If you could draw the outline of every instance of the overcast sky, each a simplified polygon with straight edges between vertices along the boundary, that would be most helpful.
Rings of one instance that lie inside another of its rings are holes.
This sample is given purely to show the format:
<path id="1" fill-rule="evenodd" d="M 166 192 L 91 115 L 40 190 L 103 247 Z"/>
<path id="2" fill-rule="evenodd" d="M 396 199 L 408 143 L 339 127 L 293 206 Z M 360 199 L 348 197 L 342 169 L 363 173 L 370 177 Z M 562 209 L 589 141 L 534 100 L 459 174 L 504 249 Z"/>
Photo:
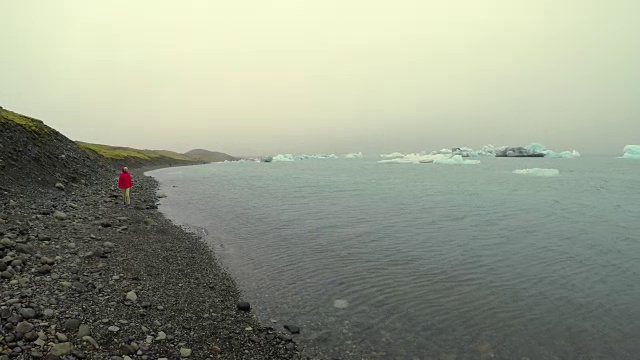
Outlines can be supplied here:
<path id="1" fill-rule="evenodd" d="M 147 148 L 185 151 L 196 147 L 242 155 L 287 153 L 321 153 L 415 151 L 464 146 L 478 147 L 484 144 L 517 145 L 540 142 L 557 151 L 575 148 L 584 153 L 621 153 L 624 145 L 640 142 L 640 1 L 632 0 L 216 0 L 0 1 L 0 106 L 41 119 L 74 140 Z"/>

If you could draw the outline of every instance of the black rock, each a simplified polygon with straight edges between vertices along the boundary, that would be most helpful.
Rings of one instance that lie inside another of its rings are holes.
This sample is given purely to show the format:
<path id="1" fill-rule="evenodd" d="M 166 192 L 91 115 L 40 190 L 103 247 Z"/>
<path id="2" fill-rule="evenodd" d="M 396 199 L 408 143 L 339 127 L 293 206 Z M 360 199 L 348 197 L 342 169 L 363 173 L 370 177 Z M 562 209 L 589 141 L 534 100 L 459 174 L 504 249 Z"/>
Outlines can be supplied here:
<path id="1" fill-rule="evenodd" d="M 78 281 L 74 281 L 71 287 L 75 290 L 79 292 L 83 292 L 87 291 L 87 287 L 85 285 Z"/>
<path id="2" fill-rule="evenodd" d="M 250 305 L 248 302 L 244 301 L 239 301 L 237 304 L 237 309 L 241 311 L 250 311 L 251 309 Z"/>
<path id="3" fill-rule="evenodd" d="M 292 325 L 284 325 L 285 330 L 286 329 L 293 334 L 299 334 L 300 332 L 300 328 L 298 326 Z"/>
<path id="4" fill-rule="evenodd" d="M 32 342 L 38 339 L 38 335 L 35 331 L 31 331 L 25 334 L 24 335 L 24 339 L 29 342 Z"/>
<path id="5" fill-rule="evenodd" d="M 69 319 L 64 322 L 64 327 L 69 330 L 74 330 L 78 329 L 81 324 L 81 321 L 78 319 Z"/>
<path id="6" fill-rule="evenodd" d="M 131 355 L 135 353 L 136 351 L 134 347 L 130 345 L 126 344 L 122 344 L 120 347 L 120 351 L 122 354 L 123 355 Z"/>
<path id="7" fill-rule="evenodd" d="M 79 359 L 84 359 L 86 358 L 86 354 L 82 351 L 78 350 L 74 350 L 72 353 L 73 356 Z"/>
<path id="8" fill-rule="evenodd" d="M 34 253 L 33 249 L 29 246 L 25 244 L 17 244 L 15 248 L 17 252 L 28 254 L 32 254 Z"/>
<path id="9" fill-rule="evenodd" d="M 0 310 L 0 318 L 5 319 L 9 318 L 11 315 L 11 311 L 9 309 L 5 308 Z"/>

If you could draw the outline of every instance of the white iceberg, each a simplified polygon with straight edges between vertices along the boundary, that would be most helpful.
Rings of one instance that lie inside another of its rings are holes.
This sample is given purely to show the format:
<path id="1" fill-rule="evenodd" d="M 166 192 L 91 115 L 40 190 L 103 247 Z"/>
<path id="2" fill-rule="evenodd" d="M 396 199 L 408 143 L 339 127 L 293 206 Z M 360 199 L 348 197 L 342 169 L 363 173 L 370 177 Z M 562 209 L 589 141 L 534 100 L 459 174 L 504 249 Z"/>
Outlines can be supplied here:
<path id="1" fill-rule="evenodd" d="M 405 155 L 405 154 L 397 152 L 392 152 L 394 153 L 385 154 L 381 154 L 380 157 L 383 158 L 389 159 L 396 158 L 404 157 Z"/>
<path id="2" fill-rule="evenodd" d="M 478 164 L 482 161 L 478 160 L 466 160 L 460 155 L 455 155 L 450 158 L 438 159 L 437 159 L 432 162 L 435 164 L 456 165 L 469 165 Z"/>
<path id="3" fill-rule="evenodd" d="M 436 160 L 443 159 L 447 159 L 451 158 L 451 155 L 441 154 L 426 154 L 423 152 L 419 153 L 415 153 L 407 154 L 402 157 L 390 159 L 382 160 L 378 161 L 378 163 L 384 163 L 407 164 L 432 163 Z"/>
<path id="4" fill-rule="evenodd" d="M 533 143 L 525 147 L 528 151 L 539 153 L 544 153 L 545 157 L 552 158 L 571 158 L 580 157 L 580 153 L 574 149 L 573 151 L 564 151 L 557 153 L 549 149 L 547 149 L 541 144 L 537 143 Z"/>
<path id="5" fill-rule="evenodd" d="M 350 153 L 346 155 L 345 154 L 345 159 L 354 159 L 363 158 L 363 154 L 362 152 L 358 152 L 356 153 Z"/>
<path id="6" fill-rule="evenodd" d="M 273 162 L 291 162 L 296 160 L 292 154 L 279 154 L 273 157 L 272 157 L 270 161 Z"/>
<path id="7" fill-rule="evenodd" d="M 620 158 L 631 159 L 640 159 L 640 145 L 626 145 L 623 150 L 623 156 Z"/>
<path id="8" fill-rule="evenodd" d="M 559 171 L 556 169 L 533 168 L 532 168 L 528 168 L 530 169 L 524 169 L 514 170 L 513 172 L 514 174 L 518 174 L 547 177 L 559 175 Z"/>
<path id="9" fill-rule="evenodd" d="M 300 160 L 323 159 L 336 159 L 339 157 L 334 154 L 322 154 L 310 155 L 304 154 L 300 155 L 286 154 L 279 154 L 272 157 L 266 157 L 266 162 L 291 162 Z"/>

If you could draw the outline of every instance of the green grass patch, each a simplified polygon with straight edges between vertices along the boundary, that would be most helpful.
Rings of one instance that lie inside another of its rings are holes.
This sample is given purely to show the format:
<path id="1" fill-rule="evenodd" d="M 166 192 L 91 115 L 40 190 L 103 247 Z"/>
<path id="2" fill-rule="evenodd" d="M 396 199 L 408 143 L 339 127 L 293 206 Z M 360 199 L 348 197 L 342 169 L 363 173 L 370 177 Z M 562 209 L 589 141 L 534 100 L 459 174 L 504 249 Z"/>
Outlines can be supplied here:
<path id="1" fill-rule="evenodd" d="M 0 109 L 0 121 L 4 121 L 13 122 L 20 125 L 26 130 L 33 133 L 38 134 L 49 134 L 50 130 L 42 121 L 18 114 L 4 109 Z"/>
<path id="2" fill-rule="evenodd" d="M 136 158 L 146 160 L 150 160 L 157 159 L 162 157 L 179 160 L 190 160 L 189 158 L 181 154 L 169 151 L 161 150 L 142 150 L 125 147 L 118 147 L 105 145 L 80 142 L 75 142 L 82 150 L 91 150 L 108 159 L 116 159 L 118 160 L 128 158 Z"/>

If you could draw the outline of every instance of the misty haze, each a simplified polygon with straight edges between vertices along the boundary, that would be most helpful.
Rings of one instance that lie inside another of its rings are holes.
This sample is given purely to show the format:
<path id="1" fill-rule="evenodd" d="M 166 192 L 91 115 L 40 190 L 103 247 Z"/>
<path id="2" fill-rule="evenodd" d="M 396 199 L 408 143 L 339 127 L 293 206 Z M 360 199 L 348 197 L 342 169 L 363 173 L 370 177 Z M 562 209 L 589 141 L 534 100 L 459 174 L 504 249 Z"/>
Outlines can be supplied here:
<path id="1" fill-rule="evenodd" d="M 640 359 L 640 287 L 637 283 L 640 270 L 640 40 L 640 0 L 452 0 L 323 0 L 20 1 L 0 2 L 0 359 L 301 359 L 341 360 L 566 359 Z"/>

